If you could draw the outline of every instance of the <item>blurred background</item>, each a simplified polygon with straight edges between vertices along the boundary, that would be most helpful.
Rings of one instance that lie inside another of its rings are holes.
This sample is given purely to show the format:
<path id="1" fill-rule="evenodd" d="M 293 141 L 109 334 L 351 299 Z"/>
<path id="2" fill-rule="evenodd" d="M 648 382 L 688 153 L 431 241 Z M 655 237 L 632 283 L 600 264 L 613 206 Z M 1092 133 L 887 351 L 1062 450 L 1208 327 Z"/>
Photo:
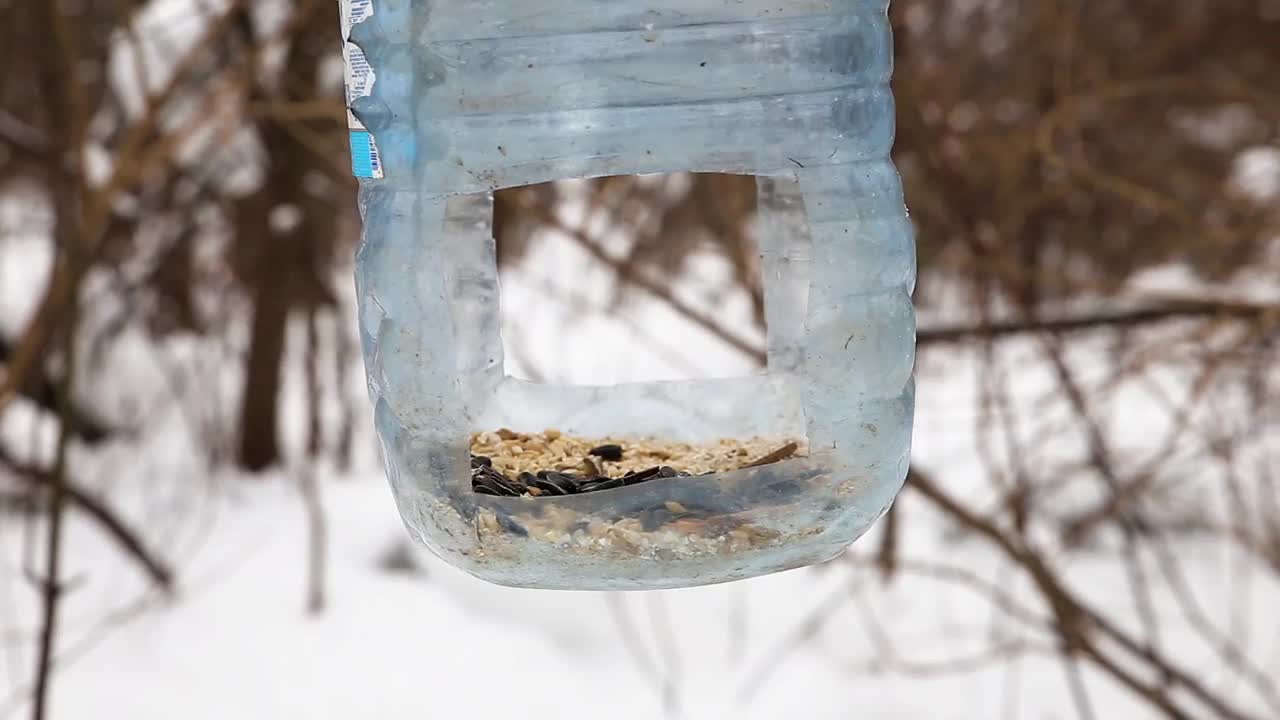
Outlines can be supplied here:
<path id="1" fill-rule="evenodd" d="M 445 566 L 406 539 L 381 471 L 356 341 L 352 264 L 360 226 L 347 149 L 337 3 L 324 0 L 0 0 L 0 669 L 0 718 L 719 718 L 1280 718 L 1280 282 L 1280 0 L 894 0 L 899 128 L 896 156 L 919 237 L 919 350 L 915 466 L 895 509 L 843 557 L 825 566 L 719 587 L 645 594 L 551 593 L 493 588 Z M 510 372 L 534 380 L 581 383 L 744 374 L 761 369 L 765 316 L 754 247 L 754 180 L 716 174 L 564 182 L 498 192 L 495 212 Z"/>

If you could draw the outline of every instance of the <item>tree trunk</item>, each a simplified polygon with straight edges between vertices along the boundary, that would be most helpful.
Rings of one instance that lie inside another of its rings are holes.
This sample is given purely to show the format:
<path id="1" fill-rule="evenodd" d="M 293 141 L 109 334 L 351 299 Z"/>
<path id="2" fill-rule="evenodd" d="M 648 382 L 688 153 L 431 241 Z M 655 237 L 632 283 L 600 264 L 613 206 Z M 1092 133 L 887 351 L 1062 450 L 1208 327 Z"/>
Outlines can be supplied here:
<path id="1" fill-rule="evenodd" d="M 241 405 L 239 465 L 249 471 L 261 471 L 277 462 L 280 457 L 277 429 L 278 419 L 278 402 L 289 307 L 288 286 L 278 274 L 283 259 L 279 249 L 283 243 L 269 241 L 260 249 L 259 262 L 254 270 L 252 331 Z"/>
<path id="2" fill-rule="evenodd" d="M 334 301 L 325 270 L 332 263 L 337 211 L 329 199 L 307 190 L 309 178 L 324 177 L 332 169 L 327 157 L 306 145 L 301 134 L 332 138 L 340 148 L 340 136 L 325 124 L 313 127 L 304 122 L 266 116 L 257 123 L 266 153 L 266 172 L 263 187 L 237 204 L 238 273 L 247 286 L 253 301 L 253 322 L 241 407 L 239 465 L 252 472 L 266 469 L 281 459 L 278 431 L 279 401 L 288 321 L 291 311 L 314 312 L 314 308 L 332 306 Z M 335 36 L 303 28 L 289 50 L 284 77 L 296 81 L 275 92 L 259 85 L 253 92 L 255 102 L 288 101 L 311 96 L 318 62 L 332 52 Z M 318 13 L 311 21 L 320 29 L 335 21 L 328 13 Z M 246 16 L 244 34 L 253 33 Z"/>

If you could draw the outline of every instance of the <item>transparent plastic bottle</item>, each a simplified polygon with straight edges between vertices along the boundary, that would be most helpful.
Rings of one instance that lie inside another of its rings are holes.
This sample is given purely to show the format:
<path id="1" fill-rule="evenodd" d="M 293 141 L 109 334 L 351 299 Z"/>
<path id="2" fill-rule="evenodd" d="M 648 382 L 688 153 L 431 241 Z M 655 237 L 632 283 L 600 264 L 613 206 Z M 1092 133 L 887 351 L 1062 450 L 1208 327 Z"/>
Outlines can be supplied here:
<path id="1" fill-rule="evenodd" d="M 353 159 L 365 225 L 357 271 L 361 330 L 369 387 L 389 478 L 407 528 L 442 558 L 484 579 L 512 586 L 575 589 L 650 589 L 723 582 L 816 563 L 835 557 L 888 509 L 907 473 L 913 412 L 914 316 L 910 298 L 915 278 L 914 243 L 898 176 L 889 158 L 893 135 L 892 48 L 883 0 L 346 0 Z M 767 373 L 751 377 L 590 387 L 539 385 L 504 374 L 492 217 L 492 190 L 560 179 L 677 171 L 724 172 L 757 176 L 768 337 Z M 556 497 L 496 497 L 472 492 L 469 453 L 471 433 L 501 427 L 532 433 L 548 428 L 586 435 L 655 436 L 690 441 L 769 435 L 806 439 L 808 455 L 713 475 L 665 478 L 616 489 Z"/>

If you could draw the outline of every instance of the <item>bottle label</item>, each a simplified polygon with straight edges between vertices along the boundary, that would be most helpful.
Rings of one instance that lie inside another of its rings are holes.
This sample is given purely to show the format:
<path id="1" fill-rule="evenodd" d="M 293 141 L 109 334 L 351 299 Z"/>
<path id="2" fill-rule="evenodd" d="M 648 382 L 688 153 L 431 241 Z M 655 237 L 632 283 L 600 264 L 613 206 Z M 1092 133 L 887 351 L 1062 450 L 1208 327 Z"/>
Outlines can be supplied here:
<path id="1" fill-rule="evenodd" d="M 372 134 L 351 111 L 350 107 L 356 99 L 370 95 L 377 77 L 361 49 L 349 41 L 352 26 L 369 19 L 374 13 L 373 0 L 338 0 L 341 15 L 347 111 L 353 174 L 359 178 L 383 178 L 384 174 L 376 141 Z"/>

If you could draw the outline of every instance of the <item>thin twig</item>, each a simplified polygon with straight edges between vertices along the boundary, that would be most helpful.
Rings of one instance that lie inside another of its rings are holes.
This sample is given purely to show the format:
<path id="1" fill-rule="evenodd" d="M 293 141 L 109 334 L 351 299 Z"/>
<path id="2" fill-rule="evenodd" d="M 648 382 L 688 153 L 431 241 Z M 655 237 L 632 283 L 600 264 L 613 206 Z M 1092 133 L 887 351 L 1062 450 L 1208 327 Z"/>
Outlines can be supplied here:
<path id="1" fill-rule="evenodd" d="M 776 645 L 763 655 L 758 663 L 745 673 L 745 680 L 739 687 L 735 700 L 739 706 L 747 706 L 768 681 L 773 673 L 781 664 L 785 658 L 819 633 L 830 619 L 848 600 L 848 596 L 859 589 L 859 584 L 855 581 L 848 586 L 842 585 L 836 588 L 818 603 L 811 612 L 800 618 L 790 631 L 778 641 Z"/>
<path id="2" fill-rule="evenodd" d="M 614 592 L 605 593 L 605 600 L 611 616 L 621 636 L 624 645 L 643 675 L 647 676 L 661 695 L 664 682 L 660 671 L 645 646 L 643 636 L 638 630 L 626 609 L 622 594 Z"/>
<path id="3" fill-rule="evenodd" d="M 44 7 L 51 39 L 40 80 L 49 109 L 48 118 L 53 139 L 71 149 L 73 158 L 69 167 L 60 167 L 53 188 L 54 231 L 59 253 L 59 265 L 73 277 L 80 277 L 84 271 L 83 238 L 76 211 L 84 189 L 82 149 L 86 141 L 87 112 L 78 70 L 78 48 L 72 24 L 55 2 Z M 78 356 L 76 338 L 79 313 L 78 298 L 73 287 L 59 328 L 47 327 L 51 336 L 58 329 L 62 330 L 63 366 L 58 391 L 59 430 L 54 460 L 50 476 L 45 549 L 46 560 L 42 578 L 38 578 L 42 596 L 42 617 L 34 685 L 32 720 L 45 720 L 49 713 L 50 688 L 63 586 L 61 578 L 67 465 L 72 432 L 70 418 Z"/>
<path id="4" fill-rule="evenodd" d="M 327 524 L 317 476 L 315 470 L 316 460 L 320 453 L 322 442 L 321 404 L 323 396 L 320 387 L 320 359 L 318 311 L 313 308 L 308 314 L 307 328 L 306 375 L 310 415 L 307 448 L 300 472 L 299 484 L 308 525 L 308 562 L 307 613 L 314 615 L 322 613 L 326 605 L 326 563 L 328 540 Z"/>
<path id="5" fill-rule="evenodd" d="M 1136 640 L 1127 632 L 1071 591 L 1042 555 L 1025 546 L 1021 539 L 1013 537 L 954 498 L 917 467 L 909 472 L 908 486 L 946 516 L 985 539 L 1026 572 L 1054 614 L 1056 627 L 1063 641 L 1082 658 L 1091 662 L 1107 675 L 1139 696 L 1172 720 L 1190 720 L 1200 715 L 1184 706 L 1191 697 L 1219 717 L 1234 720 L 1261 720 L 1258 716 L 1234 706 L 1228 700 L 1210 692 L 1200 680 L 1154 649 Z M 1133 658 L 1141 660 L 1161 679 L 1152 683 L 1131 667 Z M 1116 649 L 1123 650 L 1129 656 L 1121 659 L 1106 651 L 1094 637 L 1100 634 L 1113 642 Z M 1185 691 L 1181 693 L 1170 692 L 1171 686 Z"/>
<path id="6" fill-rule="evenodd" d="M 1221 301 L 1209 299 L 1193 299 L 1160 306 L 1120 312 L 1115 312 L 1056 319 L 1037 318 L 973 325 L 948 325 L 918 330 L 917 343 L 922 346 L 964 342 L 1038 332 L 1061 333 L 1113 328 L 1126 328 L 1188 319 L 1225 318 L 1240 320 L 1255 320 L 1280 314 L 1280 306 L 1269 304 Z"/>
<path id="7" fill-rule="evenodd" d="M 47 715 L 53 656 L 59 616 L 59 605 L 64 587 L 60 584 L 64 510 L 67 493 L 66 470 L 70 439 L 72 435 L 68 418 L 76 364 L 75 343 L 77 309 L 74 300 L 64 318 L 64 338 L 65 366 L 60 384 L 60 413 L 64 420 L 60 425 L 54 462 L 49 478 L 48 524 L 46 536 L 46 563 L 43 576 L 40 581 L 43 598 L 42 617 L 33 706 L 33 720 L 44 720 Z"/>
<path id="8" fill-rule="evenodd" d="M 683 675 L 679 646 L 675 638 L 662 594 L 654 592 L 646 595 L 651 626 L 657 647 L 662 657 L 664 667 L 663 678 L 663 698 L 664 708 L 668 717 L 678 717 L 680 713 L 680 679 Z"/>
<path id="9" fill-rule="evenodd" d="M 1079 664 L 1078 658 L 1065 648 L 1061 654 L 1061 659 L 1071 696 L 1080 720 L 1095 720 L 1097 716 L 1089 696 L 1086 684 L 1083 679 Z"/>
<path id="10" fill-rule="evenodd" d="M 308 535 L 307 568 L 307 612 L 312 615 L 318 615 L 324 611 L 326 604 L 326 585 L 327 527 L 323 504 L 320 497 L 319 483 L 312 462 L 305 461 L 299 473 L 299 484 L 307 521 Z"/>
<path id="11" fill-rule="evenodd" d="M 1275 679 L 1249 661 L 1248 655 L 1232 636 L 1216 628 L 1198 603 L 1192 585 L 1183 575 L 1172 549 L 1167 546 L 1167 539 L 1157 535 L 1152 550 L 1156 557 L 1158 567 L 1188 623 L 1217 654 L 1224 664 L 1248 682 L 1273 712 L 1280 714 L 1280 697 L 1277 693 Z M 1246 632 L 1238 637 L 1249 637 Z"/>

